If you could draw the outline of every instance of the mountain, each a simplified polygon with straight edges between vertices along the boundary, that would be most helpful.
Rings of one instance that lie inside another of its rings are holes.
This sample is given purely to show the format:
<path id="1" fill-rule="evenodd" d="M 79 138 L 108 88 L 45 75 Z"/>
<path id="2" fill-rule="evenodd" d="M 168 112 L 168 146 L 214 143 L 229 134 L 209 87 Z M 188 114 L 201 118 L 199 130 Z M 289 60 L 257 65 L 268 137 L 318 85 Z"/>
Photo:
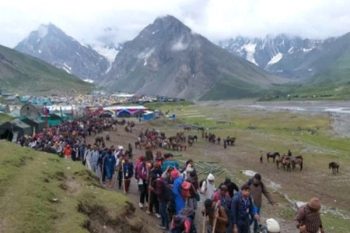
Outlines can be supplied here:
<path id="1" fill-rule="evenodd" d="M 90 47 L 81 45 L 78 41 L 67 35 L 53 24 L 49 24 L 47 25 L 41 25 L 37 31 L 31 32 L 29 36 L 20 42 L 15 48 L 16 50 L 38 58 L 66 71 L 67 73 L 75 75 L 84 80 L 96 80 L 108 70 L 110 64 L 106 58 L 98 53 Z"/>
<path id="2" fill-rule="evenodd" d="M 264 38 L 256 38 L 238 37 L 224 41 L 219 42 L 219 46 L 225 49 L 234 55 L 239 56 L 247 60 L 265 70 L 276 74 L 292 78 L 306 78 L 314 75 L 319 71 L 310 66 L 306 65 L 303 63 L 311 58 L 310 54 L 312 54 L 324 45 L 325 41 L 321 40 L 302 39 L 302 38 L 294 36 L 290 36 L 283 34 L 274 37 L 272 36 L 267 36 Z"/>
<path id="3" fill-rule="evenodd" d="M 57 94 L 61 93 L 84 92 L 89 91 L 92 87 L 91 85 L 81 80 L 75 76 L 71 75 L 66 72 L 38 59 L 3 46 L 0 46 L 0 81 L 2 90 L 27 94 Z"/>
<path id="4" fill-rule="evenodd" d="M 131 41 L 124 43 L 110 70 L 100 83 L 111 91 L 127 91 L 142 94 L 157 95 L 193 99 L 219 99 L 238 98 L 255 96 L 269 88 L 275 83 L 282 80 L 267 73 L 258 67 L 238 57 L 233 56 L 227 51 L 212 43 L 202 36 L 194 32 L 173 16 L 166 16 L 157 19 L 141 31 L 138 36 Z"/>
<path id="5" fill-rule="evenodd" d="M 328 98 L 343 99 L 350 99 L 350 32 L 340 37 L 327 39 L 324 43 L 322 47 L 311 54 L 305 65 L 319 71 L 300 87 L 295 92 L 305 96 L 316 96 Z"/>

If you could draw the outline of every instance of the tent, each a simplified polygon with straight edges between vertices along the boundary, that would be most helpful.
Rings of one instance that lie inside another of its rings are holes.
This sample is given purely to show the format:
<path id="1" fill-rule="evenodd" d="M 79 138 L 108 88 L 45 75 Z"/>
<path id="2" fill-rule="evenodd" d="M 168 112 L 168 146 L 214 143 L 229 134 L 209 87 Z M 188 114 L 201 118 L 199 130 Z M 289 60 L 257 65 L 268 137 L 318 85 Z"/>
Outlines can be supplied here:
<path id="1" fill-rule="evenodd" d="M 33 128 L 32 129 L 33 132 L 35 128 L 35 132 L 40 132 L 45 128 L 46 124 L 46 122 L 43 122 L 45 121 L 39 119 L 35 120 L 27 118 L 23 118 L 23 119 L 20 120 Z"/>
<path id="2" fill-rule="evenodd" d="M 26 135 L 30 135 L 32 134 L 32 130 L 31 127 L 18 119 L 14 119 L 14 120 L 6 122 L 0 125 L 0 139 L 6 139 L 10 141 L 13 139 L 14 135 L 21 136 Z"/>
<path id="3" fill-rule="evenodd" d="M 126 109 L 124 109 L 117 112 L 117 117 L 131 117 L 131 113 Z"/>
<path id="4" fill-rule="evenodd" d="M 147 121 L 154 120 L 155 118 L 155 113 L 151 111 L 146 111 L 143 115 L 143 121 Z"/>

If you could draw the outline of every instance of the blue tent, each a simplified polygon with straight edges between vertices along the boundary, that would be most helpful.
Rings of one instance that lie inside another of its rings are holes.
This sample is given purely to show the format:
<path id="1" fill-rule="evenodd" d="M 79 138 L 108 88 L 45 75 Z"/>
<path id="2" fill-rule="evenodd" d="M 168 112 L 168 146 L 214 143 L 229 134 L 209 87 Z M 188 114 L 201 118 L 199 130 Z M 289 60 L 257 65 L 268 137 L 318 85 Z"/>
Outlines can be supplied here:
<path id="1" fill-rule="evenodd" d="M 143 121 L 148 121 L 156 119 L 155 118 L 155 113 L 151 111 L 148 111 L 144 113 L 143 116 Z"/>
<path id="2" fill-rule="evenodd" d="M 126 109 L 124 109 L 117 112 L 117 117 L 131 117 L 131 113 Z"/>

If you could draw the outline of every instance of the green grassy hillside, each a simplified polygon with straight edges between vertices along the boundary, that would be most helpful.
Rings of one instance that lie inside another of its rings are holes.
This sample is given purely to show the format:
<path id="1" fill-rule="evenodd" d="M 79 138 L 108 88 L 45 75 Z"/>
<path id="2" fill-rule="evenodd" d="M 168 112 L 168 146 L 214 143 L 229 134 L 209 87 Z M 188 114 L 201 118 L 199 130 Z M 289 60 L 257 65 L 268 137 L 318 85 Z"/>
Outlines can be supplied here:
<path id="1" fill-rule="evenodd" d="M 3 90 L 20 93 L 30 94 L 63 93 L 82 92 L 86 92 L 90 90 L 92 86 L 79 79 L 78 78 L 37 59 L 0 45 L 0 75 L 1 89 Z"/>
<path id="2" fill-rule="evenodd" d="M 140 221 L 133 216 L 134 209 L 125 196 L 116 192 L 106 190 L 100 187 L 99 181 L 89 172 L 83 168 L 81 164 L 65 160 L 51 154 L 41 153 L 6 142 L 0 140 L 0 232 L 13 233 L 21 232 L 32 233 L 63 233 L 72 232 L 77 233 L 100 232 L 145 232 Z"/>

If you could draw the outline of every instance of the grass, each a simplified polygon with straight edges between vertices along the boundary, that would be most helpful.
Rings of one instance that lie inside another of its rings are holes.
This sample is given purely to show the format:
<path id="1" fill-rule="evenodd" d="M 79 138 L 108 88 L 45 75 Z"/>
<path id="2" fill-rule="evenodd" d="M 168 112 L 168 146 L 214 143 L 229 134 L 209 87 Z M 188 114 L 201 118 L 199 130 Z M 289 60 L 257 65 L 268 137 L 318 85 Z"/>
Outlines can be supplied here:
<path id="1" fill-rule="evenodd" d="M 99 208 L 103 209 L 107 212 L 111 219 L 117 219 L 124 213 L 128 206 L 126 197 L 120 194 L 102 189 L 99 185 L 99 181 L 97 180 L 79 164 L 64 160 L 49 154 L 36 152 L 27 148 L 22 148 L 4 141 L 0 141 L 0 223 L 0 228 L 1 232 L 13 233 L 18 232 L 36 233 L 47 232 L 64 233 L 68 232 L 83 233 L 89 232 L 86 228 L 86 224 L 89 220 L 88 214 L 78 208 L 85 208 L 94 211 Z"/>
<path id="2" fill-rule="evenodd" d="M 174 107 L 179 108 L 192 105 L 194 103 L 187 101 L 182 101 L 178 102 L 157 102 L 145 103 L 144 106 L 150 109 L 164 109 L 164 107 L 172 109 L 170 108 Z"/>
<path id="3" fill-rule="evenodd" d="M 9 121 L 13 119 L 12 117 L 6 114 L 0 113 L 0 124 L 4 122 L 5 122 Z"/>
<path id="4" fill-rule="evenodd" d="M 0 64 L 0 68 L 2 72 L 0 76 L 1 88 L 5 89 L 8 91 L 19 93 L 44 94 L 70 93 L 75 92 L 87 93 L 92 89 L 92 85 L 85 82 L 74 76 L 69 74 L 64 71 L 33 57 L 21 53 L 3 46 L 0 46 L 0 54 L 4 57 Z"/>

